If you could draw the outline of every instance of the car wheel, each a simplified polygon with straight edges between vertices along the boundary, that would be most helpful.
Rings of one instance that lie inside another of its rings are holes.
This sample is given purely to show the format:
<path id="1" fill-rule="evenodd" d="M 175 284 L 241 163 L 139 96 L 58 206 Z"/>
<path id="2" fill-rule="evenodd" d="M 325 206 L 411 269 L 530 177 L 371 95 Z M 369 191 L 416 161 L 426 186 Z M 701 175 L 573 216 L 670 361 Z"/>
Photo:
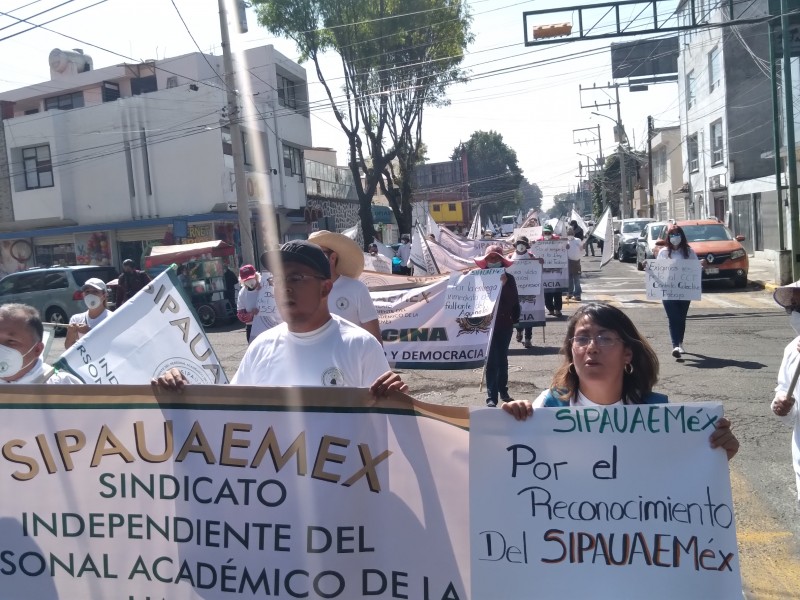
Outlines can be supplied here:
<path id="1" fill-rule="evenodd" d="M 213 327 L 216 322 L 216 315 L 213 307 L 207 304 L 204 304 L 197 307 L 197 311 L 199 319 L 201 323 L 204 328 L 209 328 Z"/>
<path id="2" fill-rule="evenodd" d="M 50 307 L 45 313 L 46 322 L 66 325 L 69 320 L 65 312 L 60 307 Z M 58 336 L 66 335 L 66 328 L 62 327 L 55 327 L 55 335 Z"/>
<path id="3" fill-rule="evenodd" d="M 643 271 L 645 267 L 645 260 L 643 257 L 640 261 L 639 256 L 639 255 L 637 252 L 636 261 L 636 266 L 638 271 Z"/>
<path id="4" fill-rule="evenodd" d="M 745 275 L 741 277 L 736 277 L 734 280 L 734 287 L 739 288 L 745 288 L 747 285 L 747 276 Z"/>

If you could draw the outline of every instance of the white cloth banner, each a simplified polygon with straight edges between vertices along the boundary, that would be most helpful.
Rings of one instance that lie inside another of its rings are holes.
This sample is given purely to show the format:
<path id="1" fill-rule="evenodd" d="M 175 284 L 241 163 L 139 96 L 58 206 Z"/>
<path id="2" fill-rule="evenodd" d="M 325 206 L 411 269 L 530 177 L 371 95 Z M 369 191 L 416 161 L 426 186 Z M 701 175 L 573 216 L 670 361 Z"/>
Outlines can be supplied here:
<path id="1" fill-rule="evenodd" d="M 742 591 L 730 481 L 725 451 L 710 448 L 708 438 L 723 410 L 719 403 L 671 405 L 667 404 L 578 409 L 571 408 L 535 409 L 534 418 L 519 423 L 503 411 L 481 409 L 472 411 L 470 437 L 470 506 L 472 598 L 578 598 L 719 599 L 742 598 Z"/>
<path id="2" fill-rule="evenodd" d="M 702 267 L 699 260 L 685 260 L 665 258 L 646 260 L 645 279 L 646 291 L 648 300 L 700 300 L 702 284 Z"/>
<path id="3" fill-rule="evenodd" d="M 372 407 L 366 390 L 251 388 L 232 386 L 191 386 L 168 406 L 160 405 L 145 385 L 107 398 L 101 386 L 72 386 L 56 394 L 49 386 L 6 386 L 18 389 L 3 393 L 0 439 L 15 441 L 0 459 L 3 492 L 0 496 L 0 549 L 3 565 L 1 597 L 20 600 L 166 598 L 172 600 L 338 598 L 469 598 L 468 417 L 466 410 L 425 404 L 400 396 L 381 401 L 381 408 Z M 44 390 L 38 395 L 25 391 L 34 387 Z"/>
<path id="4" fill-rule="evenodd" d="M 570 215 L 569 220 L 570 222 L 574 220 L 578 223 L 579 227 L 581 227 L 585 235 L 588 230 L 588 227 L 581 215 L 580 216 L 574 208 L 573 208 Z"/>
<path id="5" fill-rule="evenodd" d="M 545 292 L 552 292 L 565 291 L 568 287 L 568 273 L 567 240 L 538 240 L 532 243 L 531 252 L 538 258 L 544 259 L 542 283 Z"/>
<path id="6" fill-rule="evenodd" d="M 445 228 L 441 228 L 439 242 L 441 247 L 457 257 L 470 260 L 476 257 L 484 256 L 487 248 L 492 245 L 501 245 L 506 253 L 513 250 L 513 246 L 507 241 L 496 239 L 473 239 L 465 238 L 454 233 Z"/>
<path id="7" fill-rule="evenodd" d="M 517 260 L 510 267 L 506 268 L 507 273 L 511 274 L 515 279 L 521 307 L 521 312 L 519 322 L 520 326 L 544 326 L 546 320 L 544 299 L 542 285 L 543 268 L 539 260 L 532 259 L 530 260 Z"/>
<path id="8" fill-rule="evenodd" d="M 170 268 L 164 271 L 131 299 L 120 307 L 67 350 L 54 365 L 74 374 L 86 383 L 97 384 L 146 384 L 154 377 L 173 367 L 179 368 L 192 383 L 228 383 L 227 379 L 219 360 L 201 325 L 174 270 Z"/>
<path id="9" fill-rule="evenodd" d="M 384 256 L 379 251 L 379 254 L 374 256 L 368 253 L 364 253 L 364 266 L 365 270 L 368 270 L 381 273 L 392 273 L 392 265 L 391 260 Z"/>
<path id="10" fill-rule="evenodd" d="M 601 258 L 601 268 L 612 260 L 614 251 L 614 236 L 610 208 L 607 207 L 593 230 L 592 235 L 603 241 L 603 246 Z"/>
<path id="11" fill-rule="evenodd" d="M 371 289 L 370 294 L 378 313 L 387 360 L 394 368 L 445 369 L 466 369 L 482 366 L 485 360 L 493 326 L 493 311 L 500 294 L 502 269 L 473 270 L 467 274 L 455 273 L 443 278 L 426 278 L 414 283 L 406 278 L 369 274 L 371 280 L 381 277 L 391 282 L 406 280 L 405 287 L 389 290 Z"/>
<path id="12" fill-rule="evenodd" d="M 414 275 L 419 276 L 441 274 L 428 248 L 427 240 L 425 239 L 419 226 L 413 229 L 412 237 L 411 252 L 409 257 L 408 266 L 413 268 Z"/>
<path id="13" fill-rule="evenodd" d="M 536 240 L 542 237 L 542 226 L 531 226 L 529 227 L 517 228 L 514 232 L 514 238 L 517 239 L 521 236 L 526 236 L 531 244 Z"/>

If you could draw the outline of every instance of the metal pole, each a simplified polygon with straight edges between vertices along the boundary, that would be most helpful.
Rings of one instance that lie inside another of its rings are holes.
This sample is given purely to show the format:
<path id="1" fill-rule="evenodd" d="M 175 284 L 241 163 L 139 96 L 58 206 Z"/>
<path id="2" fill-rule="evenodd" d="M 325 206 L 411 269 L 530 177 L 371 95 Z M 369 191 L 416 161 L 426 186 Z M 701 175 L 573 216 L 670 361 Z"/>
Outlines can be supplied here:
<path id="1" fill-rule="evenodd" d="M 615 84 L 616 97 L 617 119 L 618 149 L 618 155 L 620 163 L 621 194 L 620 217 L 624 219 L 627 212 L 627 177 L 625 161 L 625 154 L 623 146 L 623 131 L 621 119 L 621 112 L 619 98 L 619 84 Z"/>
<path id="2" fill-rule="evenodd" d="M 654 190 L 653 167 L 652 145 L 652 141 L 654 134 L 654 121 L 652 116 L 648 116 L 648 184 L 649 200 L 648 205 L 649 209 L 648 214 L 649 218 L 654 218 Z"/>
<path id="3" fill-rule="evenodd" d="M 780 125 L 780 110 L 778 90 L 777 56 L 774 39 L 777 29 L 774 21 L 769 21 L 769 44 L 771 91 L 772 96 L 774 165 L 776 182 L 778 227 L 779 237 L 779 250 L 786 250 L 783 197 L 782 182 L 782 167 L 780 155 L 781 140 Z"/>
<path id="4" fill-rule="evenodd" d="M 800 252 L 800 215 L 798 211 L 797 162 L 795 143 L 793 93 L 791 65 L 791 45 L 789 24 L 788 5 L 787 0 L 781 0 L 781 16 L 783 59 L 783 84 L 785 100 L 785 112 L 788 180 L 790 211 L 790 227 L 793 281 L 800 279 L 800 262 L 798 262 L 798 252 Z"/>
<path id="5" fill-rule="evenodd" d="M 598 132 L 599 158 L 600 159 L 601 189 L 602 208 L 603 212 L 607 207 L 607 203 L 605 180 L 605 159 L 603 155 L 602 144 L 600 132 L 600 125 L 597 126 Z M 594 211 L 592 211 L 593 215 L 594 217 Z"/>
<path id="6" fill-rule="evenodd" d="M 227 98 L 227 112 L 231 137 L 232 155 L 234 166 L 235 187 L 237 202 L 237 208 L 243 264 L 253 264 L 259 267 L 255 261 L 252 235 L 251 214 L 247 195 L 244 165 L 242 132 L 240 126 L 241 112 L 238 105 L 235 80 L 235 75 L 231 53 L 225 0 L 218 0 L 221 36 L 221 41 Z M 259 142 L 253 139 L 254 144 Z"/>

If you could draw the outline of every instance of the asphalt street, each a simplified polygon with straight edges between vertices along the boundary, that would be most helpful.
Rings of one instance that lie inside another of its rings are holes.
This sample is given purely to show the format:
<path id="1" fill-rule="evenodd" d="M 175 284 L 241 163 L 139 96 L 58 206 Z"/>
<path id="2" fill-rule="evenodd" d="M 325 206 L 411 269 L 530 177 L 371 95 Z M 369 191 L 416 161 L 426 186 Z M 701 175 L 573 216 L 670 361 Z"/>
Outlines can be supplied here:
<path id="1" fill-rule="evenodd" d="M 769 293 L 757 284 L 738 291 L 725 284 L 704 287 L 702 301 L 693 302 L 689 313 L 684 358 L 676 361 L 671 354 L 666 318 L 661 304 L 645 300 L 643 276 L 632 263 L 611 262 L 600 271 L 599 257 L 584 259 L 583 302 L 598 300 L 611 302 L 623 308 L 655 348 L 661 361 L 658 391 L 669 395 L 671 402 L 722 402 L 741 443 L 741 451 L 730 464 L 735 503 L 742 572 L 747 598 L 800 598 L 800 511 L 796 504 L 796 491 L 791 462 L 791 430 L 780 423 L 769 408 L 783 349 L 795 336 L 785 312 L 774 304 Z M 534 330 L 534 347 L 528 350 L 512 339 L 510 350 L 510 394 L 516 398 L 535 398 L 542 389 L 548 388 L 553 371 L 562 362 L 558 352 L 565 333 L 567 320 L 578 304 L 565 302 L 563 319 L 548 317 L 546 327 Z M 484 407 L 485 395 L 480 389 L 481 369 L 465 371 L 406 371 L 402 373 L 414 397 L 433 403 Z M 208 335 L 229 377 L 233 375 L 245 349 L 244 326 L 235 325 L 211 330 Z M 55 342 L 51 358 L 62 350 L 63 337 Z"/>

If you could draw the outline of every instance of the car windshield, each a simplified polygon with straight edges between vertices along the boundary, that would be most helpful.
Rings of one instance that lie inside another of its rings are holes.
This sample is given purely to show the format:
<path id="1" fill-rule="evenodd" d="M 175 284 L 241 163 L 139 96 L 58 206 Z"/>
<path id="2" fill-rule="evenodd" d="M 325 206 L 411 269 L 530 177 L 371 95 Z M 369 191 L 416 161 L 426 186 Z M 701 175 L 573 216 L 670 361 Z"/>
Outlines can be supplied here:
<path id="1" fill-rule="evenodd" d="M 721 224 L 710 224 L 708 225 L 687 225 L 682 228 L 689 242 L 717 241 L 732 240 L 732 236 L 725 226 Z"/>
<path id="2" fill-rule="evenodd" d="M 651 236 L 654 240 L 660 237 L 666 225 L 662 224 L 661 225 L 657 225 L 652 227 L 651 230 Z"/>
<path id="3" fill-rule="evenodd" d="M 622 233 L 639 233 L 647 223 L 649 221 L 632 221 L 630 222 L 626 222 L 622 224 Z"/>

